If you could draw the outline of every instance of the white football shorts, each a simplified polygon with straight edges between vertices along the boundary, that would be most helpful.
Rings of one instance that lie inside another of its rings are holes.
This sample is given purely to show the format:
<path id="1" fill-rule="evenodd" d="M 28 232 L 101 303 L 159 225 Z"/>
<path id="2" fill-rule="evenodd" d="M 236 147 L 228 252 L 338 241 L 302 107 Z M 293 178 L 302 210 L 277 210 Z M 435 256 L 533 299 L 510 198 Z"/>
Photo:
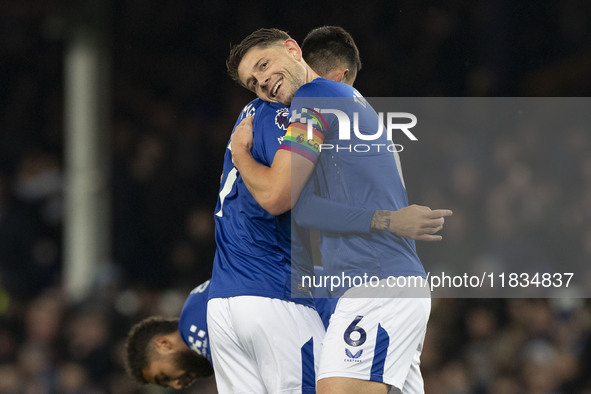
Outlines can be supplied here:
<path id="1" fill-rule="evenodd" d="M 324 327 L 318 313 L 310 307 L 283 300 L 252 296 L 238 296 L 226 298 L 217 298 L 209 300 L 207 314 L 208 332 L 217 387 L 220 394 L 248 394 L 279 393 L 284 394 L 315 393 L 316 376 L 321 346 L 324 335 Z"/>
<path id="2" fill-rule="evenodd" d="M 376 293 L 377 297 L 367 298 L 359 298 L 370 293 L 358 288 L 351 288 L 339 300 L 332 316 L 323 342 L 318 379 L 333 377 L 345 377 L 382 382 L 392 386 L 391 393 L 415 394 L 424 393 L 424 387 L 419 365 L 431 304 L 429 289 L 421 290 L 422 297 L 416 299 L 417 292 L 415 288 L 411 294 L 415 297 L 405 297 L 405 290 L 390 289 L 388 294 L 396 297 L 384 297 L 384 293 Z"/>

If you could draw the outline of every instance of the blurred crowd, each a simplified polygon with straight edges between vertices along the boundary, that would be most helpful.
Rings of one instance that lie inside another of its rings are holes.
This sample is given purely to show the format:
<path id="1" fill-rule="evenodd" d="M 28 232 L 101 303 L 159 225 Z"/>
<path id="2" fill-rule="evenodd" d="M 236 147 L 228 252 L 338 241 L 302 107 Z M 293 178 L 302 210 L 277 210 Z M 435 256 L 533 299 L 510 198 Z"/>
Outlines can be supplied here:
<path id="1" fill-rule="evenodd" d="M 7 0 L 0 3 L 0 394 L 130 394 L 162 392 L 157 388 L 139 388 L 125 376 L 122 365 L 123 340 L 130 326 L 148 314 L 177 315 L 189 290 L 209 277 L 214 252 L 213 217 L 224 150 L 239 109 L 253 97 L 225 76 L 224 62 L 231 42 L 235 43 L 256 28 L 273 26 L 286 29 L 299 41 L 313 26 L 339 24 L 351 32 L 361 51 L 363 66 L 355 86 L 366 96 L 588 96 L 591 91 L 591 6 L 579 1 L 470 2 L 464 1 L 371 1 L 359 3 L 302 1 L 303 14 L 287 3 L 269 0 L 256 7 L 247 2 L 151 2 L 127 0 L 111 2 L 112 111 L 111 129 L 104 132 L 111 146 L 112 258 L 99 267 L 88 299 L 72 304 L 62 292 L 62 244 L 64 169 L 63 120 L 63 57 L 69 10 L 75 0 Z M 434 266 L 486 267 L 583 266 L 591 261 L 591 133 L 584 127 L 564 127 L 551 134 L 525 128 L 516 133 L 501 129 L 468 136 L 450 131 L 438 138 L 425 138 L 401 154 L 410 202 L 454 210 L 454 216 L 447 221 L 443 243 L 417 246 L 427 270 Z M 435 298 L 422 360 L 427 394 L 591 393 L 591 304 L 582 292 L 566 298 L 522 299 Z M 186 393 L 214 393 L 211 381 L 198 383 Z"/>

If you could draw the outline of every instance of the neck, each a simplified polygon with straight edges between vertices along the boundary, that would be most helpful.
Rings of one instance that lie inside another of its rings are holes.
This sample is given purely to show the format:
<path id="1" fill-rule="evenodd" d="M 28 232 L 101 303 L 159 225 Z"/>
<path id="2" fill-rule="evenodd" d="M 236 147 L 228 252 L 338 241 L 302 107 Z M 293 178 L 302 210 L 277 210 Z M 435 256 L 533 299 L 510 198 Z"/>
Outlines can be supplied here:
<path id="1" fill-rule="evenodd" d="M 319 76 L 311 67 L 306 64 L 305 63 L 306 75 L 305 82 L 308 83 L 319 77 Z"/>

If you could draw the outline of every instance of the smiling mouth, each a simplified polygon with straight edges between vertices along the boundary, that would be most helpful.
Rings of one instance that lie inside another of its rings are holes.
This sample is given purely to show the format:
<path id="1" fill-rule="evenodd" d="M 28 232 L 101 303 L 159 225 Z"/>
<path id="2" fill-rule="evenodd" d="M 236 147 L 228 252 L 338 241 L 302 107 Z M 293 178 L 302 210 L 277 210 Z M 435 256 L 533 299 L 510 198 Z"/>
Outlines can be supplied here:
<path id="1" fill-rule="evenodd" d="M 281 85 L 283 80 L 281 78 L 275 85 L 271 92 L 271 96 L 272 98 L 276 98 L 278 90 Z"/>

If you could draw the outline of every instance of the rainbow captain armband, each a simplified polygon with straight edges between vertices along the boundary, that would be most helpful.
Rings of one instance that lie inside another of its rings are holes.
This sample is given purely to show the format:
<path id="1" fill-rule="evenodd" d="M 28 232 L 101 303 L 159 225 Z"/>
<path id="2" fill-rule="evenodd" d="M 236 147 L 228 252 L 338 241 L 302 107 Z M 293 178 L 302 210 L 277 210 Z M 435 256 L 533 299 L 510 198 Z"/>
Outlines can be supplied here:
<path id="1" fill-rule="evenodd" d="M 316 162 L 320 153 L 320 146 L 324 140 L 324 135 L 315 128 L 312 128 L 312 139 L 308 139 L 308 125 L 296 122 L 290 124 L 281 144 L 278 149 L 288 150 L 301 156 L 304 157 L 314 163 Z"/>

